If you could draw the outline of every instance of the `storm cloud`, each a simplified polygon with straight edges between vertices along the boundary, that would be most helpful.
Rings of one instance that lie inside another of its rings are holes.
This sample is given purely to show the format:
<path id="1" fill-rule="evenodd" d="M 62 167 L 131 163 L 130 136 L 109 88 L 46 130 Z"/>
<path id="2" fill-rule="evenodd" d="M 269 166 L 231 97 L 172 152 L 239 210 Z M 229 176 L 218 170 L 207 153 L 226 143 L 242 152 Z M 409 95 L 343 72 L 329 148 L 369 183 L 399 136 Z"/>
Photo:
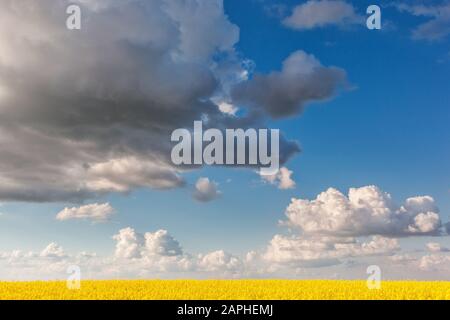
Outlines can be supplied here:
<path id="1" fill-rule="evenodd" d="M 309 73 L 308 64 L 297 63 L 301 54 L 297 53 L 287 60 L 282 73 L 250 79 L 251 63 L 236 52 L 235 46 L 239 40 L 239 28 L 230 22 L 224 11 L 222 0 L 155 0 L 55 1 L 5 0 L 0 3 L 0 145 L 0 201 L 62 201 L 79 202 L 111 192 L 129 192 L 136 188 L 168 189 L 183 186 L 182 168 L 174 167 L 170 160 L 170 134 L 176 128 L 191 128 L 194 120 L 207 119 L 207 126 L 221 129 L 241 127 L 264 127 L 269 116 L 276 117 L 298 113 L 305 102 L 329 98 L 345 75 L 342 70 L 320 67 L 317 60 L 310 58 L 316 68 Z M 66 7 L 74 3 L 80 5 L 82 12 L 81 30 L 67 30 L 66 25 Z M 240 101 L 251 104 L 251 111 L 240 117 L 219 110 L 218 103 L 225 102 L 244 108 Z M 280 158 L 283 163 L 299 151 L 298 144 L 283 138 Z M 233 87 L 242 86 L 237 89 L 236 102 L 232 98 Z M 273 87 L 277 80 L 282 87 Z"/>

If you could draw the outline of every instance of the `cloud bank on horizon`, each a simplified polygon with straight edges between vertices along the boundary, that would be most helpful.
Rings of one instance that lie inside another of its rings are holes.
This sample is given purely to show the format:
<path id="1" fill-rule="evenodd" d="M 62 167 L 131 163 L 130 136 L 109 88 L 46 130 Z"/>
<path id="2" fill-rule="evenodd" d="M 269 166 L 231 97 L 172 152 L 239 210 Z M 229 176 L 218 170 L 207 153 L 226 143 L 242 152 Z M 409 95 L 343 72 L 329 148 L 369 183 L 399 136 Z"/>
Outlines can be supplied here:
<path id="1" fill-rule="evenodd" d="M 350 188 L 348 197 L 333 188 L 318 195 L 315 200 L 293 199 L 286 209 L 287 221 L 281 224 L 294 230 L 289 234 L 276 234 L 263 249 L 250 251 L 242 257 L 220 249 L 211 252 L 195 254 L 184 252 L 181 244 L 166 229 L 142 234 L 131 227 L 123 228 L 114 236 L 115 250 L 110 257 L 84 251 L 74 254 L 68 254 L 57 243 L 51 243 L 40 252 L 25 252 L 21 250 L 0 253 L 0 270 L 9 270 L 0 274 L 7 279 L 31 279 L 36 278 L 65 279 L 67 265 L 78 265 L 91 278 L 118 278 L 122 277 L 141 278 L 154 276 L 172 278 L 192 277 L 197 278 L 224 278 L 277 277 L 288 275 L 292 277 L 303 277 L 297 270 L 309 270 L 319 267 L 325 268 L 322 277 L 333 278 L 325 267 L 344 266 L 349 268 L 363 258 L 376 258 L 388 269 L 393 267 L 393 277 L 438 277 L 448 273 L 449 249 L 436 242 L 426 243 L 427 253 L 417 252 L 407 253 L 401 248 L 398 238 L 414 236 L 445 236 L 446 231 L 440 220 L 439 210 L 430 196 L 408 198 L 401 207 L 393 203 L 390 195 L 373 186 Z M 57 214 L 57 218 L 86 218 L 87 207 L 67 208 Z M 113 210 L 108 204 L 96 205 L 92 219 L 96 220 L 105 212 Z M 403 274 L 399 271 L 406 267 L 411 273 Z M 360 236 L 370 237 L 362 242 Z"/>

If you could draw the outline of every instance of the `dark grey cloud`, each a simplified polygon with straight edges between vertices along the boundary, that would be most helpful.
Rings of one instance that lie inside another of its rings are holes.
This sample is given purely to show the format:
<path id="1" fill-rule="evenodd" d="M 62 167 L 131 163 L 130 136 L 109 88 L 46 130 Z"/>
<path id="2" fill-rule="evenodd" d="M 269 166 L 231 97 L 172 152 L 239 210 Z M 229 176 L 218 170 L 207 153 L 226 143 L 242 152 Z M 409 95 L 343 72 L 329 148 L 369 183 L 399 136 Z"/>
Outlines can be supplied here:
<path id="1" fill-rule="evenodd" d="M 22 0 L 1 2 L 0 18 L 2 30 L 14 30 L 14 32 L 3 32 L 0 42 L 2 57 L 0 65 L 0 86 L 2 94 L 0 102 L 0 145 L 3 151 L 0 157 L 0 199 L 27 201 L 52 201 L 63 200 L 76 201 L 113 191 L 126 192 L 138 187 L 169 188 L 183 185 L 183 180 L 168 160 L 170 153 L 170 134 L 175 128 L 189 126 L 206 113 L 213 123 L 222 121 L 223 116 L 210 98 L 220 85 L 220 80 L 209 65 L 213 63 L 212 57 L 219 49 L 233 55 L 233 47 L 238 39 L 238 28 L 230 23 L 224 14 L 221 1 L 202 1 L 198 2 L 174 1 L 80 1 L 83 19 L 81 31 L 68 31 L 65 26 L 67 1 L 39 2 Z M 199 15 L 198 19 L 191 20 L 191 15 Z"/>
<path id="2" fill-rule="evenodd" d="M 222 0 L 187 1 L 183 0 L 103 0 L 54 1 L 4 0 L 0 4 L 0 119 L 0 201 L 67 201 L 78 202 L 112 192 L 129 192 L 136 188 L 168 189 L 185 185 L 181 174 L 184 168 L 174 167 L 170 162 L 171 132 L 178 128 L 192 128 L 194 120 L 208 118 L 207 126 L 223 129 L 228 128 L 264 127 L 267 120 L 264 110 L 274 116 L 280 115 L 272 105 L 277 96 L 287 93 L 294 95 L 293 102 L 280 100 L 281 114 L 292 114 L 300 109 L 293 104 L 330 97 L 334 91 L 334 87 L 344 75 L 337 69 L 319 68 L 309 75 L 289 76 L 289 69 L 279 75 L 287 89 L 275 89 L 273 100 L 258 93 L 258 86 L 270 86 L 272 79 L 257 84 L 252 79 L 246 86 L 250 89 L 237 91 L 251 94 L 237 95 L 240 101 L 251 101 L 252 106 L 245 116 L 236 117 L 220 112 L 216 104 L 221 100 L 232 100 L 231 93 L 236 84 L 246 81 L 253 64 L 237 54 L 234 48 L 239 39 L 239 28 L 230 22 L 224 12 Z M 82 11 L 82 28 L 78 31 L 68 30 L 65 26 L 67 5 L 73 3 L 80 4 Z M 300 150 L 297 143 L 283 138 L 281 162 L 285 161 Z M 302 81 L 301 85 L 290 84 L 289 80 Z"/>
<path id="3" fill-rule="evenodd" d="M 280 118 L 295 115 L 301 113 L 308 102 L 324 100 L 332 97 L 338 88 L 346 83 L 346 74 L 344 70 L 333 67 L 323 67 L 315 57 L 302 51 L 297 51 L 291 55 L 284 61 L 282 70 L 278 72 L 273 72 L 267 75 L 257 74 L 249 81 L 238 84 L 233 92 L 233 96 L 236 101 L 255 109 L 262 109 L 269 115 L 274 118 Z"/>

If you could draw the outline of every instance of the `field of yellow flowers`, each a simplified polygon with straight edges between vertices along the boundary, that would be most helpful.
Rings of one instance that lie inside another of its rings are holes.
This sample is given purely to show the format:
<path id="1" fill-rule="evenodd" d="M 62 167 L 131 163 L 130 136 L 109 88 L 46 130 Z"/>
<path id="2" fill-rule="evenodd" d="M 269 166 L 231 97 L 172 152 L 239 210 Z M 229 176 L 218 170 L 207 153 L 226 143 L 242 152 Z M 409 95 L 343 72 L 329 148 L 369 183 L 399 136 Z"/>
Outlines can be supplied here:
<path id="1" fill-rule="evenodd" d="M 66 282 L 61 281 L 47 282 L 0 282 L 0 299 L 4 300 L 19 299 L 33 300 L 38 299 L 60 299 L 91 300 L 96 299 L 109 300 L 113 299 L 122 300 L 136 299 L 141 300 L 190 300 L 194 299 L 211 300 L 295 300 L 326 299 L 338 300 L 343 299 L 392 299 L 396 300 L 411 299 L 443 299 L 450 300 L 450 282 L 383 281 L 380 289 L 369 290 L 365 281 L 282 280 L 207 280 L 203 281 L 191 280 L 112 280 L 108 281 L 82 281 L 79 290 L 68 289 Z"/>

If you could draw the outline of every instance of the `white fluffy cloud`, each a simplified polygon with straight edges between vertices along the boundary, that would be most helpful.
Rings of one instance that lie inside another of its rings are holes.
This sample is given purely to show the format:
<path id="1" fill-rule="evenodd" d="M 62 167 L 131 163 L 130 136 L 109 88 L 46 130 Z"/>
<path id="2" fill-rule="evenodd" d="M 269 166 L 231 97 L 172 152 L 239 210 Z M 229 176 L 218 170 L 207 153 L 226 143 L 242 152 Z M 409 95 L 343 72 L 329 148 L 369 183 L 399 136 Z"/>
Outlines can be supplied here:
<path id="1" fill-rule="evenodd" d="M 360 188 L 350 188 L 348 196 L 335 189 L 331 188 L 317 196 L 315 200 L 296 199 L 292 200 L 286 211 L 286 215 L 288 219 L 287 224 L 299 228 L 304 234 L 317 234 L 337 236 L 365 236 L 374 235 L 397 236 L 427 235 L 438 234 L 441 228 L 441 222 L 438 209 L 435 204 L 433 198 L 428 196 L 408 198 L 402 206 L 397 206 L 392 200 L 391 196 L 373 185 Z"/>
<path id="2" fill-rule="evenodd" d="M 304 30 L 333 25 L 342 26 L 352 24 L 363 23 L 361 17 L 356 14 L 353 6 L 349 3 L 339 0 L 311 0 L 295 7 L 291 15 L 283 20 L 284 25 L 297 30 Z"/>
<path id="3" fill-rule="evenodd" d="M 261 175 L 261 178 L 266 181 L 272 184 L 277 185 L 278 188 L 283 190 L 295 188 L 296 183 L 295 182 L 291 177 L 293 173 L 294 172 L 285 167 L 281 167 L 283 168 L 280 168 L 277 174 L 271 175 Z"/>
<path id="4" fill-rule="evenodd" d="M 136 258 L 140 258 L 142 249 L 145 243 L 143 235 L 135 232 L 135 230 L 129 227 L 120 230 L 119 233 L 113 236 L 113 239 L 116 240 L 115 257 L 120 258 L 131 259 Z"/>
<path id="5" fill-rule="evenodd" d="M 50 258 L 63 258 L 65 255 L 63 248 L 56 243 L 50 243 L 47 247 L 42 250 L 40 254 L 41 257 Z"/>
<path id="6" fill-rule="evenodd" d="M 116 240 L 115 263 L 119 268 L 123 267 L 140 269 L 149 271 L 172 272 L 178 273 L 189 272 L 194 272 L 198 275 L 205 272 L 216 276 L 231 275 L 241 273 L 243 265 L 241 259 L 222 250 L 219 250 L 205 254 L 201 254 L 195 257 L 189 254 L 184 253 L 178 241 L 174 238 L 165 230 L 159 230 L 155 232 L 148 232 L 144 234 L 140 234 L 131 228 L 126 228 L 119 231 L 113 238 Z"/>
<path id="7" fill-rule="evenodd" d="M 239 258 L 228 253 L 222 250 L 218 250 L 199 257 L 198 265 L 201 270 L 212 272 L 226 272 L 231 271 L 231 272 L 235 271 L 240 272 L 242 267 L 242 263 Z"/>
<path id="8" fill-rule="evenodd" d="M 170 257 L 171 256 L 179 256 L 183 254 L 180 244 L 165 230 L 159 230 L 153 233 L 148 232 L 144 234 L 140 234 L 131 228 L 125 228 L 120 230 L 118 234 L 114 235 L 113 239 L 116 240 L 115 258 L 134 259 L 138 259 L 143 257 L 154 256 Z"/>
<path id="9" fill-rule="evenodd" d="M 193 197 L 197 200 L 201 202 L 208 202 L 213 200 L 217 198 L 221 195 L 221 193 L 218 189 L 217 183 L 213 182 L 215 181 L 210 181 L 210 179 L 205 177 L 200 177 L 197 181 L 195 185 L 195 189 L 193 195 Z"/>
<path id="10" fill-rule="evenodd" d="M 173 238 L 166 230 L 160 230 L 152 234 L 148 232 L 144 235 L 145 241 L 145 248 L 146 252 L 152 255 L 169 256 L 178 256 L 183 254 L 182 249 L 178 241 Z"/>
<path id="11" fill-rule="evenodd" d="M 75 219 L 81 219 L 90 220 L 98 222 L 103 222 L 109 220 L 115 211 L 113 207 L 108 203 L 99 204 L 95 203 L 96 204 L 91 204 L 78 207 L 65 208 L 56 215 L 56 219 L 61 221 Z"/>

